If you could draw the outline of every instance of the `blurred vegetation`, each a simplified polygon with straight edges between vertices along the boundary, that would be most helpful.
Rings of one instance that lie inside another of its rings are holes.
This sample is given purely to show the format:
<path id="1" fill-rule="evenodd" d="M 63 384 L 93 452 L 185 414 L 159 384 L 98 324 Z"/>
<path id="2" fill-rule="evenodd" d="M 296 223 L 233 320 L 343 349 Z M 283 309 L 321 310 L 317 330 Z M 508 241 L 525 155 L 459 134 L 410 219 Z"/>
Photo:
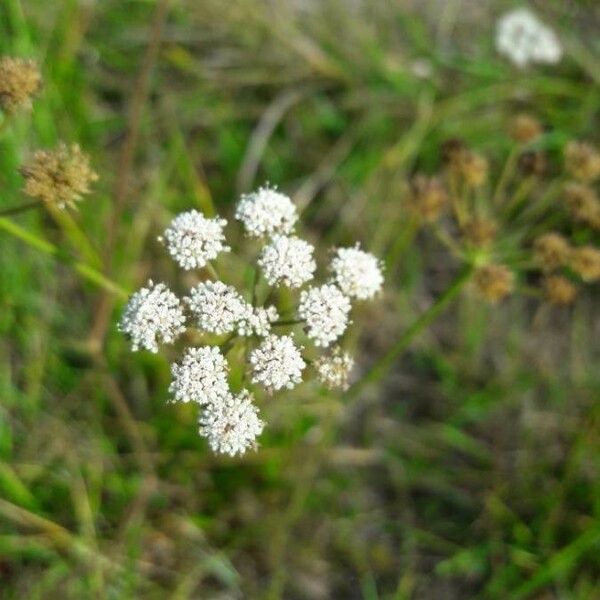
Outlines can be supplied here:
<path id="1" fill-rule="evenodd" d="M 351 397 L 323 395 L 309 385 L 261 404 L 267 426 L 259 451 L 236 460 L 212 456 L 199 436 L 192 407 L 168 405 L 169 357 L 132 353 L 114 326 L 122 300 L 77 275 L 69 265 L 16 239 L 3 226 L 0 271 L 0 594 L 1 598 L 182 598 L 399 599 L 520 598 L 591 600 L 600 597 L 600 324 L 597 286 L 590 286 L 571 309 L 551 308 L 523 295 L 491 307 L 464 293 L 397 359 Z M 528 111 L 544 123 L 543 148 L 555 166 L 568 139 L 599 141 L 600 10 L 595 2 L 530 2 L 561 35 L 568 55 L 558 67 L 518 72 L 493 51 L 493 21 L 514 2 L 334 0 L 317 1 L 193 0 L 1 0 L 0 53 L 31 57 L 39 62 L 46 84 L 32 111 L 13 118 L 0 134 L 0 209 L 21 200 L 19 166 L 36 148 L 76 141 L 90 154 L 101 181 L 68 223 L 34 210 L 11 218 L 22 230 L 69 250 L 77 260 L 95 259 L 127 291 L 151 277 L 175 281 L 174 269 L 154 240 L 172 214 L 191 207 L 228 216 L 238 194 L 266 181 L 281 185 L 304 210 L 305 229 L 325 247 L 359 241 L 387 262 L 386 297 L 362 311 L 358 361 L 364 374 L 455 279 L 458 266 L 434 237 L 424 232 L 396 251 L 409 233 L 405 208 L 406 180 L 414 171 L 437 171 L 441 141 L 458 136 L 488 156 L 496 174 L 512 148 L 506 125 L 515 112 Z M 92 243 L 86 256 L 75 231 L 84 231 Z"/>

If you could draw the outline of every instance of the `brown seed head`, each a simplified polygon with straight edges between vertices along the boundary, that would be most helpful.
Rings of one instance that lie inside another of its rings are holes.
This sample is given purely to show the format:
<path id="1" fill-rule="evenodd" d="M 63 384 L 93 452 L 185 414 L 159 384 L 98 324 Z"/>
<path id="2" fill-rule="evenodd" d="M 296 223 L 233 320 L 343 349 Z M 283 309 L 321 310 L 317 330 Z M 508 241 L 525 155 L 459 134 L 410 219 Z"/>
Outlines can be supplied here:
<path id="1" fill-rule="evenodd" d="M 571 213 L 575 219 L 584 222 L 597 229 L 600 229 L 600 201 L 595 191 L 590 187 L 584 184 L 572 182 L 565 186 L 565 199 Z"/>
<path id="2" fill-rule="evenodd" d="M 467 149 L 465 142 L 459 138 L 450 138 L 443 142 L 441 148 L 441 159 L 444 164 L 451 167 L 460 163 L 461 156 Z"/>
<path id="3" fill-rule="evenodd" d="M 600 250 L 590 245 L 586 245 L 572 250 L 569 263 L 572 269 L 586 282 L 592 282 L 600 279 Z"/>
<path id="4" fill-rule="evenodd" d="M 503 299 L 513 291 L 514 283 L 514 274 L 509 268 L 503 265 L 491 264 L 480 267 L 475 271 L 473 281 L 475 288 L 481 296 L 490 302 L 495 303 Z"/>
<path id="5" fill-rule="evenodd" d="M 5 56 L 0 59 L 0 106 L 6 113 L 12 113 L 21 107 L 27 109 L 31 107 L 31 99 L 33 95 L 39 91 L 42 82 L 40 73 L 35 63 L 31 60 L 14 57 Z"/>
<path id="6" fill-rule="evenodd" d="M 91 183 L 97 180 L 97 174 L 91 169 L 88 156 L 82 152 L 78 145 L 73 145 L 69 148 L 62 142 L 57 148 L 51 151 L 43 150 L 36 151 L 31 161 L 23 166 L 20 171 L 25 179 L 23 190 L 25 194 L 48 203 L 54 204 L 61 208 L 67 205 L 72 205 L 90 191 L 89 187 Z"/>
<path id="7" fill-rule="evenodd" d="M 479 187 L 487 181 L 489 165 L 487 160 L 484 156 L 471 152 L 463 152 L 460 162 L 460 171 L 465 180 L 468 185 L 474 188 Z"/>
<path id="8" fill-rule="evenodd" d="M 511 137 L 516 141 L 522 143 L 526 143 L 535 139 L 540 136 L 543 130 L 541 124 L 536 118 L 526 114 L 519 114 L 512 119 L 509 126 L 509 132 Z"/>
<path id="9" fill-rule="evenodd" d="M 539 176 L 543 175 L 546 169 L 546 157 L 541 151 L 528 151 L 523 153 L 519 156 L 518 163 L 519 169 L 524 176 Z"/>
<path id="10" fill-rule="evenodd" d="M 417 175 L 411 181 L 410 186 L 411 190 L 409 202 L 412 210 L 423 222 L 433 222 L 438 219 L 446 207 L 448 202 L 448 194 L 442 182 L 436 177 L 429 177 L 422 175 Z"/>
<path id="11" fill-rule="evenodd" d="M 534 257 L 537 264 L 545 271 L 551 271 L 559 268 L 567 264 L 570 258 L 571 248 L 566 238 L 559 234 L 551 232 L 538 237 L 534 242 Z"/>
<path id="12" fill-rule="evenodd" d="M 574 141 L 567 144 L 565 151 L 565 167 L 568 173 L 577 180 L 585 182 L 591 182 L 600 177 L 600 153 L 590 144 L 583 142 L 576 142 Z"/>
<path id="13" fill-rule="evenodd" d="M 578 291 L 577 287 L 568 279 L 566 277 L 558 275 L 551 275 L 545 277 L 543 280 L 543 287 L 547 300 L 553 304 L 564 306 L 571 304 L 574 300 Z"/>
<path id="14" fill-rule="evenodd" d="M 483 217 L 472 217 L 464 224 L 462 233 L 465 241 L 476 248 L 484 248 L 490 245 L 494 240 L 496 236 L 498 228 L 496 222 L 490 219 Z"/>

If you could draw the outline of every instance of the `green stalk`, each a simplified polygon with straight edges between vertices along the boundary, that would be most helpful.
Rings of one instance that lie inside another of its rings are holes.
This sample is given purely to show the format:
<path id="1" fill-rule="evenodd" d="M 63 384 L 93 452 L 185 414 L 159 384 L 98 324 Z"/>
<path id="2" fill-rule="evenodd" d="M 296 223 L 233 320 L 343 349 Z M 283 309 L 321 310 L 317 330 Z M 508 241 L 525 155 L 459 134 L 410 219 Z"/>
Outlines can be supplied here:
<path id="1" fill-rule="evenodd" d="M 76 260 L 69 256 L 64 254 L 58 247 L 42 238 L 35 235 L 17 225 L 8 219 L 0 216 L 0 228 L 26 243 L 33 248 L 53 257 L 62 262 L 69 265 L 83 278 L 97 286 L 122 298 L 128 298 L 127 291 L 88 264 Z"/>
<path id="2" fill-rule="evenodd" d="M 392 366 L 399 355 L 407 348 L 414 338 L 433 322 L 457 296 L 470 278 L 473 269 L 470 265 L 465 267 L 448 289 L 423 313 L 409 326 L 396 342 L 371 368 L 347 393 L 347 397 L 351 398 L 356 396 L 367 385 L 381 378 Z"/>

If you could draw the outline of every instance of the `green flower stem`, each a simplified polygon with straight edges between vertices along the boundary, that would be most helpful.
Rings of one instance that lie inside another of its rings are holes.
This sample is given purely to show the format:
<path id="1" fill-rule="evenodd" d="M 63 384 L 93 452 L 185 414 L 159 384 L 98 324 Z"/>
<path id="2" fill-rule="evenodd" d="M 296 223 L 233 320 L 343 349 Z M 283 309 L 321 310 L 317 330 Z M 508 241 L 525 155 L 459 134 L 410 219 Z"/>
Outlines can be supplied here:
<path id="1" fill-rule="evenodd" d="M 86 235 L 81 229 L 73 217 L 65 210 L 47 202 L 46 207 L 51 217 L 60 228 L 73 249 L 77 251 L 85 262 L 97 268 L 101 267 L 101 260 L 96 250 Z"/>
<path id="2" fill-rule="evenodd" d="M 218 274 L 215 268 L 210 262 L 206 262 L 204 269 L 210 274 L 211 278 L 217 281 L 220 279 Z"/>
<path id="3" fill-rule="evenodd" d="M 304 320 L 300 319 L 293 319 L 289 320 L 284 320 L 276 321 L 271 324 L 273 326 L 290 326 L 300 324 L 305 322 Z"/>
<path id="4" fill-rule="evenodd" d="M 378 380 L 391 368 L 395 361 L 409 345 L 413 339 L 434 321 L 458 295 L 470 278 L 473 268 L 468 264 L 446 291 L 423 313 L 409 326 L 396 342 L 371 368 L 360 381 L 353 385 L 347 393 L 347 397 L 354 397 L 368 384 Z"/>
<path id="5" fill-rule="evenodd" d="M 8 219 L 0 216 L 0 228 L 26 243 L 33 248 L 53 257 L 62 262 L 69 265 L 83 278 L 97 286 L 124 299 L 128 297 L 128 292 L 94 268 L 87 264 L 76 260 L 70 256 L 63 253 L 58 247 L 42 238 L 35 235 L 17 225 Z"/>
<path id="6" fill-rule="evenodd" d="M 15 206 L 0 210 L 0 217 L 8 216 L 18 214 L 26 211 L 33 208 L 38 208 L 42 207 L 42 202 L 38 200 L 30 202 L 21 204 L 22 205 Z"/>

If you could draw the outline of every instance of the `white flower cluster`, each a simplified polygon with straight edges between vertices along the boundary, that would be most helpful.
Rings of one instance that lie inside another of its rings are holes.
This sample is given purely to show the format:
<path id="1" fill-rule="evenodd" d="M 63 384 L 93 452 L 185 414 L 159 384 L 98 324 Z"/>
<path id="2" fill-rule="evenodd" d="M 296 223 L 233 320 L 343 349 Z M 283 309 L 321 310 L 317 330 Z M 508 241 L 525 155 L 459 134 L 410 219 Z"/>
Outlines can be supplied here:
<path id="1" fill-rule="evenodd" d="M 292 232 L 298 218 L 296 207 L 289 197 L 272 188 L 266 187 L 261 187 L 257 191 L 247 195 L 242 195 L 236 209 L 235 218 L 242 223 L 248 235 L 256 237 L 278 233 L 288 234 Z"/>
<path id="2" fill-rule="evenodd" d="M 314 348 L 328 347 L 342 336 L 350 323 L 351 301 L 371 299 L 382 289 L 383 279 L 380 261 L 357 246 L 336 249 L 329 267 L 330 277 L 324 284 L 300 290 L 297 313 L 281 321 L 276 305 L 257 302 L 257 272 L 251 303 L 234 287 L 220 280 L 203 280 L 191 288 L 182 301 L 162 283 L 152 283 L 133 294 L 125 308 L 118 328 L 130 337 L 133 350 L 146 349 L 156 353 L 159 343 L 173 343 L 187 329 L 184 308 L 189 312 L 188 325 L 204 336 L 230 336 L 218 345 L 212 337 L 212 344 L 186 348 L 180 361 L 172 364 L 169 392 L 173 401 L 200 404 L 199 430 L 213 451 L 234 456 L 256 447 L 256 440 L 264 428 L 251 392 L 246 389 L 233 393 L 228 380 L 229 367 L 226 356 L 238 336 L 244 337 L 251 383 L 262 386 L 269 392 L 293 388 L 301 382 L 309 360 L 304 358 L 305 347 L 296 341 L 294 334 L 307 337 L 305 341 Z M 260 285 L 275 288 L 267 291 L 269 299 L 281 287 L 297 289 L 313 279 L 317 266 L 314 256 L 314 246 L 293 234 L 299 215 L 290 197 L 268 187 L 241 197 L 235 214 L 249 236 L 265 240 L 255 265 L 265 279 Z M 222 252 L 230 251 L 224 236 L 225 219 L 206 217 L 193 209 L 174 218 L 160 238 L 175 261 L 185 270 L 202 269 Z M 337 346 L 328 354 L 313 361 L 313 370 L 322 384 L 331 389 L 347 389 L 353 359 Z M 276 336 L 272 328 L 302 326 L 302 332 L 280 331 Z M 283 304 L 287 307 L 291 292 L 287 292 Z"/>
<path id="3" fill-rule="evenodd" d="M 143 348 L 155 353 L 158 351 L 158 342 L 173 343 L 184 330 L 185 318 L 180 300 L 163 283 L 155 284 L 150 279 L 146 287 L 142 288 L 131 297 L 126 307 L 119 324 L 118 329 L 130 337 L 133 351 Z"/>
<path id="4" fill-rule="evenodd" d="M 275 235 L 271 240 L 270 244 L 264 247 L 258 259 L 257 264 L 261 268 L 266 279 L 271 286 L 283 285 L 292 288 L 298 288 L 312 279 L 316 268 L 316 263 L 313 257 L 314 249 L 312 245 L 305 241 L 293 236 Z"/>
<path id="5" fill-rule="evenodd" d="M 302 372 L 306 365 L 301 353 L 302 347 L 296 347 L 292 336 L 280 336 L 270 335 L 249 355 L 249 361 L 252 367 L 253 383 L 260 383 L 270 391 L 276 391 L 284 388 L 291 389 L 302 380 Z"/>
<path id="6" fill-rule="evenodd" d="M 223 244 L 225 240 L 223 230 L 227 223 L 226 220 L 217 218 L 211 219 L 206 217 L 196 210 L 192 210 L 181 214 L 174 218 L 159 240 L 164 242 L 169 253 L 182 269 L 188 270 L 204 267 L 209 261 L 215 259 L 219 253 L 230 251 L 229 247 Z"/>
<path id="7" fill-rule="evenodd" d="M 496 40 L 496 47 L 498 52 L 506 56 L 516 65 L 522 69 L 533 63 L 557 64 L 560 60 L 562 55 L 562 47 L 554 31 L 545 25 L 527 8 L 518 8 L 502 16 L 497 23 Z"/>
<path id="8" fill-rule="evenodd" d="M 318 287 L 313 287 L 301 293 L 298 313 L 301 319 L 306 320 L 307 334 L 314 341 L 317 346 L 327 347 L 341 335 L 347 328 L 351 306 L 350 300 L 335 285 L 329 284 Z"/>
<path id="9" fill-rule="evenodd" d="M 333 390 L 337 389 L 346 390 L 349 386 L 349 376 L 354 366 L 354 359 L 347 353 L 343 352 L 339 346 L 336 346 L 329 355 L 325 355 L 321 357 L 316 361 L 315 366 L 319 380 L 328 388 Z"/>

